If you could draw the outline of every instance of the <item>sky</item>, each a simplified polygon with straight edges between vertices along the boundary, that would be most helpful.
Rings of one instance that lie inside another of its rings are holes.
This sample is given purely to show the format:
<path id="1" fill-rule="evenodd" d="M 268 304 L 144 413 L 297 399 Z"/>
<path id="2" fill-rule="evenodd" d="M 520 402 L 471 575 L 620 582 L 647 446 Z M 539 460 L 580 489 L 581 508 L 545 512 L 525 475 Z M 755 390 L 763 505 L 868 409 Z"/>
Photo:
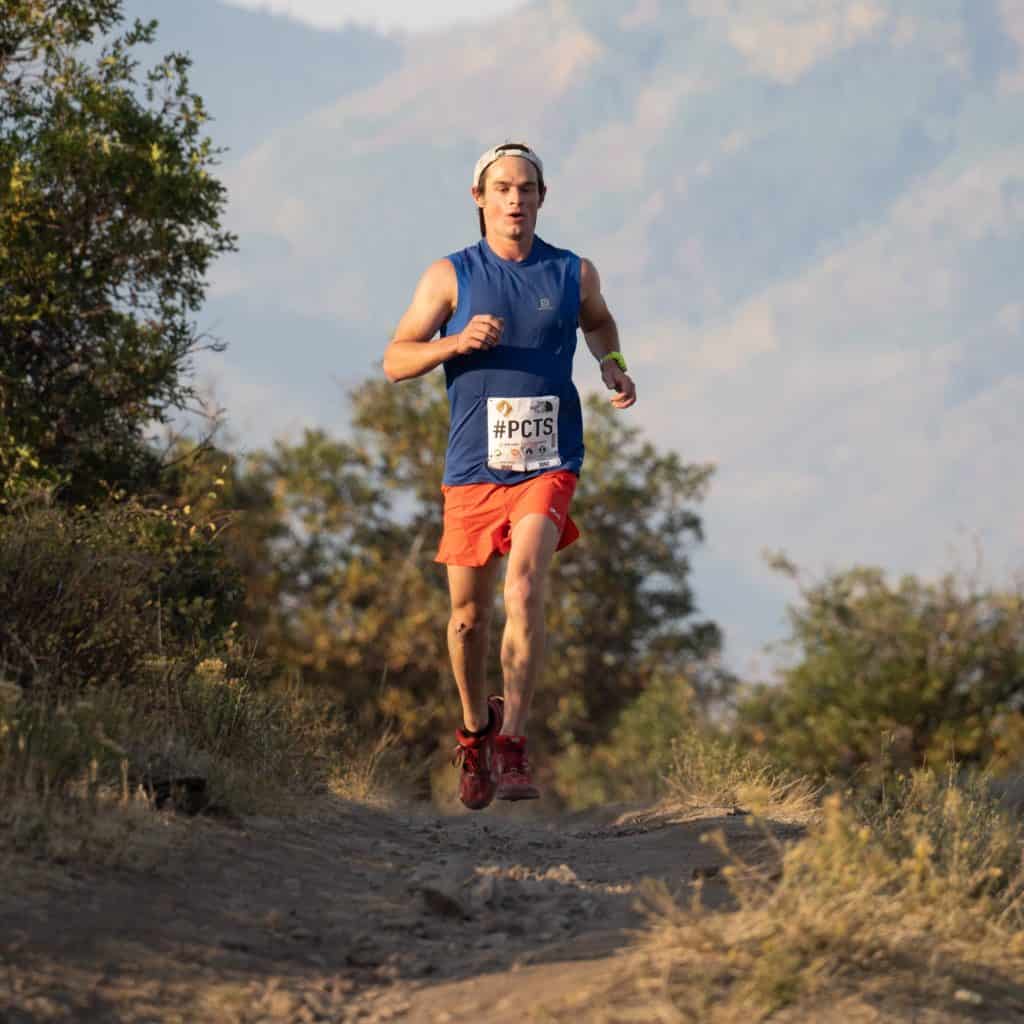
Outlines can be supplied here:
<path id="1" fill-rule="evenodd" d="M 369 25 L 385 30 L 419 31 L 442 28 L 457 22 L 493 16 L 523 6 L 526 0 L 432 0 L 428 3 L 411 0 L 228 0 L 232 5 L 245 9 L 283 15 L 318 29 L 335 29 L 352 22 Z"/>
<path id="2" fill-rule="evenodd" d="M 526 137 L 545 158 L 550 190 L 540 234 L 596 261 L 641 393 L 630 419 L 657 444 L 718 468 L 702 511 L 707 541 L 694 557 L 694 586 L 702 611 L 726 629 L 726 663 L 749 677 L 769 671 L 795 588 L 767 569 L 762 552 L 781 549 L 813 575 L 859 563 L 932 577 L 982 551 L 991 577 L 999 581 L 1024 568 L 1024 476 L 1019 471 L 1024 380 L 1024 307 L 1019 266 L 1024 237 L 1024 6 L 1017 0 L 739 0 L 535 0 L 523 14 L 500 14 L 500 4 L 432 5 L 428 33 L 418 32 L 427 5 L 373 3 L 380 31 L 350 22 L 323 28 L 324 11 L 359 17 L 370 5 L 303 4 L 302 20 L 208 0 L 124 0 L 128 15 L 160 18 L 159 49 L 187 49 L 194 58 L 192 81 L 213 114 L 212 137 L 226 149 L 217 172 L 230 190 L 227 225 L 240 236 L 240 252 L 216 263 L 199 325 L 230 346 L 196 368 L 228 410 L 231 430 L 243 452 L 311 427 L 346 430 L 345 390 L 380 372 L 380 354 L 425 265 L 475 240 L 468 177 L 477 155 L 502 137 Z M 597 389 L 592 359 L 580 353 L 576 378 L 582 392 Z"/>

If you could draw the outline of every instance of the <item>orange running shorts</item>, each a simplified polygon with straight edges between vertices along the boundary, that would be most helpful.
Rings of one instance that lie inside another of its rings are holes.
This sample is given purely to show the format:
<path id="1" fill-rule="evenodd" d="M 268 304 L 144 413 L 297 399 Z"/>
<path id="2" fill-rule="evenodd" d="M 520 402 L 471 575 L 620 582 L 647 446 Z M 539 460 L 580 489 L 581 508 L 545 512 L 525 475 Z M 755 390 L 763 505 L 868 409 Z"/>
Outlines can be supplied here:
<path id="1" fill-rule="evenodd" d="M 519 484 L 497 485 L 486 483 L 444 486 L 444 531 L 435 561 L 447 564 L 474 567 L 485 565 L 494 553 L 507 554 L 510 548 L 512 529 L 523 516 L 533 513 L 544 514 L 562 530 L 557 551 L 578 539 L 579 530 L 567 512 L 578 481 L 576 474 L 565 470 L 544 473 Z"/>

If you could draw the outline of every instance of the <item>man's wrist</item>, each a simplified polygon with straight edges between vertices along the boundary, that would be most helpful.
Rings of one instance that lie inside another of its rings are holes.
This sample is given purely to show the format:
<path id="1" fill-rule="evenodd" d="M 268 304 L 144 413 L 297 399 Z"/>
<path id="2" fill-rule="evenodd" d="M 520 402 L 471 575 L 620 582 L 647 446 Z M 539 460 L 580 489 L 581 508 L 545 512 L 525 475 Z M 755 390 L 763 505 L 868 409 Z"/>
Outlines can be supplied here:
<path id="1" fill-rule="evenodd" d="M 623 355 L 620 351 L 617 350 L 604 354 L 599 360 L 599 366 L 603 366 L 608 361 L 614 361 L 623 372 L 627 372 L 627 366 L 626 361 Z"/>

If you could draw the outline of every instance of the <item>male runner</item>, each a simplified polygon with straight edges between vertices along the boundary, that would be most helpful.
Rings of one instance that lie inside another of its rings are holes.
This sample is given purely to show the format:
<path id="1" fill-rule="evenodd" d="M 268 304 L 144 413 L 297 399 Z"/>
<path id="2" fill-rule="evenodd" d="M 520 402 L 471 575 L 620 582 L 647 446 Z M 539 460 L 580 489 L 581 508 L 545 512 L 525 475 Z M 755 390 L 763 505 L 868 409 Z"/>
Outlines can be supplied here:
<path id="1" fill-rule="evenodd" d="M 485 808 L 493 799 L 517 800 L 538 798 L 526 754 L 526 721 L 544 650 L 544 604 L 546 577 L 555 551 L 575 541 L 579 532 L 567 512 L 584 456 L 580 401 L 571 376 L 578 324 L 617 408 L 633 406 L 637 395 L 621 354 L 617 327 L 602 295 L 598 272 L 590 261 L 546 243 L 535 234 L 536 219 L 546 194 L 542 161 L 526 144 L 508 143 L 484 152 L 474 168 L 471 193 L 479 210 L 481 242 L 434 263 L 426 271 L 386 350 L 382 366 L 390 382 L 418 377 L 444 364 L 451 415 L 444 479 L 444 531 L 436 560 L 447 565 L 452 612 L 446 637 L 462 705 L 463 726 L 455 731 L 461 760 L 460 800 L 471 809 Z M 485 665 L 495 585 L 502 555 L 509 554 L 504 589 L 506 620 L 501 649 L 504 697 L 487 696 Z"/>

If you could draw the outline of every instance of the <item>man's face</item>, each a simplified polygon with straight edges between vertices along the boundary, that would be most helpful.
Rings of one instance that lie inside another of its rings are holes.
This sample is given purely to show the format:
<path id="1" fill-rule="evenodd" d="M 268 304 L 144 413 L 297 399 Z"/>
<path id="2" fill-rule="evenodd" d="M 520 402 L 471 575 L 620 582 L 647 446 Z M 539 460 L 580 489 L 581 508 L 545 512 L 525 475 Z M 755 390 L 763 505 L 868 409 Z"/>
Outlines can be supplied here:
<path id="1" fill-rule="evenodd" d="M 515 156 L 505 156 L 492 163 L 485 173 L 483 193 L 474 188 L 473 196 L 483 213 L 488 236 L 496 236 L 512 240 L 531 237 L 534 232 L 539 208 L 542 204 L 536 167 L 528 160 Z"/>

